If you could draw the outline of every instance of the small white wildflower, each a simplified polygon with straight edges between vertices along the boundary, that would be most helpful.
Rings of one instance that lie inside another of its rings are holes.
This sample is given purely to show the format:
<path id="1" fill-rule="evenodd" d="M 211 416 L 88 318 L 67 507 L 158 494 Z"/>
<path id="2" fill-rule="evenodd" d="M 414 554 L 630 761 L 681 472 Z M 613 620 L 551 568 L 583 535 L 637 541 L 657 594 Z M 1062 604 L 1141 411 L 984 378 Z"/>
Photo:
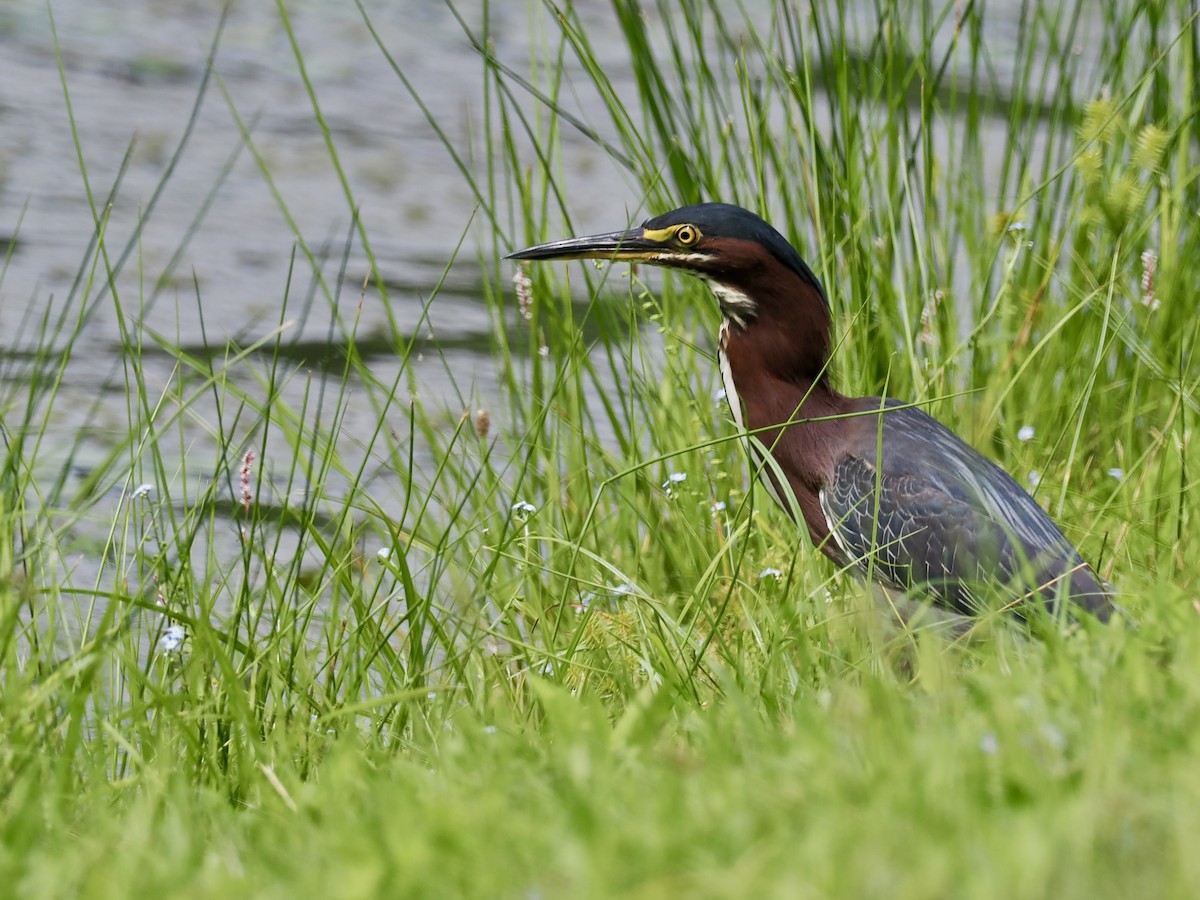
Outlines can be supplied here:
<path id="1" fill-rule="evenodd" d="M 1119 481 L 1123 480 L 1125 474 L 1122 468 L 1114 467 L 1107 470 L 1108 475 Z"/>
<path id="2" fill-rule="evenodd" d="M 512 506 L 512 512 L 527 515 L 531 515 L 537 511 L 537 507 L 531 503 L 524 501 L 519 501 Z"/>
<path id="3" fill-rule="evenodd" d="M 148 483 L 144 483 L 137 486 L 130 495 L 130 500 L 136 500 L 144 497 L 148 497 L 153 493 L 154 489 L 153 484 Z"/>
<path id="4" fill-rule="evenodd" d="M 726 399 L 727 395 L 726 390 L 722 387 L 715 390 L 712 395 L 714 403 L 718 403 Z"/>
<path id="5" fill-rule="evenodd" d="M 543 666 L 542 670 L 543 674 L 549 675 L 554 673 L 554 666 L 552 662 L 548 662 Z"/>
<path id="6" fill-rule="evenodd" d="M 685 482 L 688 476 L 686 472 L 673 472 L 668 476 L 667 481 L 663 483 L 663 487 L 666 488 L 673 484 Z"/>
<path id="7" fill-rule="evenodd" d="M 980 749 L 984 754 L 993 755 L 997 753 L 999 748 L 999 743 L 997 738 L 993 733 L 988 733 L 983 735 L 980 741 Z"/>
<path id="8" fill-rule="evenodd" d="M 488 725 L 483 727 L 483 732 L 486 734 L 495 734 L 497 729 L 495 725 Z"/>
<path id="9" fill-rule="evenodd" d="M 523 266 L 514 273 L 512 280 L 518 302 L 518 307 L 523 318 L 527 321 L 532 320 L 532 307 L 533 303 L 532 290 L 532 281 Z"/>
<path id="10" fill-rule="evenodd" d="M 662 487 L 668 497 L 674 497 L 674 487 L 687 479 L 687 473 L 683 472 L 673 472 L 668 475 L 667 480 L 663 482 Z"/>
<path id="11" fill-rule="evenodd" d="M 779 569 L 772 567 L 766 567 L 757 575 L 761 579 L 771 577 L 777 579 L 781 578 L 783 574 Z"/>
<path id="12" fill-rule="evenodd" d="M 254 499 L 252 479 L 255 454 L 253 450 L 246 450 L 240 472 L 241 498 L 242 504 L 246 513 L 250 512 Z"/>
<path id="13" fill-rule="evenodd" d="M 386 562 L 390 557 L 392 552 L 391 548 L 383 547 L 385 548 L 380 548 L 377 552 L 377 558 L 381 560 Z"/>
<path id="14" fill-rule="evenodd" d="M 1007 232 L 1012 233 L 1020 233 L 1026 231 L 1029 227 L 1026 222 L 1019 220 L 1010 224 L 1007 229 Z"/>
<path id="15" fill-rule="evenodd" d="M 1031 425 L 1028 424 L 1021 427 L 1018 431 L 1017 436 L 1019 441 L 1026 442 L 1032 440 L 1035 434 L 1035 428 Z"/>
<path id="16" fill-rule="evenodd" d="M 184 641 L 186 634 L 184 627 L 178 624 L 172 624 L 167 627 L 159 640 L 159 648 L 165 652 L 172 652 L 178 649 Z"/>
<path id="17" fill-rule="evenodd" d="M 714 514 L 725 511 L 727 507 L 727 505 L 725 501 L 718 500 L 713 503 L 711 508 Z"/>
<path id="18" fill-rule="evenodd" d="M 1037 487 L 1040 483 L 1042 476 L 1037 470 L 1031 470 L 1028 477 L 1028 480 L 1031 487 Z"/>

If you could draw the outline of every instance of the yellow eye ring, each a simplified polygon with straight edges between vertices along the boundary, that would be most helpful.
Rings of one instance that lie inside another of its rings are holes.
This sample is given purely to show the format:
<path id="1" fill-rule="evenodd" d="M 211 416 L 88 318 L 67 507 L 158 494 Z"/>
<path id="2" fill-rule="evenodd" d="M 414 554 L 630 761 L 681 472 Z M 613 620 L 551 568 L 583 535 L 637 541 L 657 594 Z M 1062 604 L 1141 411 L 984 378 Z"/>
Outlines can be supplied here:
<path id="1" fill-rule="evenodd" d="M 675 233 L 675 239 L 680 245 L 687 246 L 693 245 L 700 238 L 700 232 L 693 225 L 684 225 L 679 227 Z"/>

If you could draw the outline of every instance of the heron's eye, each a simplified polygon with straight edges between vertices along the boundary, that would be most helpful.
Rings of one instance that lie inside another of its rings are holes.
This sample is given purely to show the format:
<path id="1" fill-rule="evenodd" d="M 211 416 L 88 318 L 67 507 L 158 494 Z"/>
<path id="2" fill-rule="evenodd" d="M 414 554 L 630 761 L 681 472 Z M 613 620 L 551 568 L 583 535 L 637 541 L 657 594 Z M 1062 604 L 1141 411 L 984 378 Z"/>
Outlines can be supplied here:
<path id="1" fill-rule="evenodd" d="M 696 243 L 700 237 L 700 233 L 698 229 L 691 225 L 682 225 L 676 231 L 674 236 L 677 242 L 683 246 L 690 246 Z"/>

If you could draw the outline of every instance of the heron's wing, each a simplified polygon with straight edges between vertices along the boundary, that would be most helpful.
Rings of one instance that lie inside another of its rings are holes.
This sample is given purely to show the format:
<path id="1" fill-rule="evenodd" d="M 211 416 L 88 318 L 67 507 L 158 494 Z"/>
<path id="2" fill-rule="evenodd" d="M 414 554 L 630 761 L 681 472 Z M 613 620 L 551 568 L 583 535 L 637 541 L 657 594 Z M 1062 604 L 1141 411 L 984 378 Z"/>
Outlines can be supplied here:
<path id="1" fill-rule="evenodd" d="M 909 407 L 887 410 L 881 418 L 869 417 L 872 430 L 862 429 L 835 463 L 833 474 L 821 493 L 821 503 L 830 531 L 841 549 L 872 577 L 901 589 L 920 587 L 930 591 L 942 605 L 963 612 L 976 612 L 984 591 L 1005 585 L 1014 598 L 1034 589 L 1050 602 L 1065 588 L 1072 600 L 1094 611 L 1108 608 L 1108 597 L 1096 576 L 1042 508 L 1005 472 L 922 411 Z"/>

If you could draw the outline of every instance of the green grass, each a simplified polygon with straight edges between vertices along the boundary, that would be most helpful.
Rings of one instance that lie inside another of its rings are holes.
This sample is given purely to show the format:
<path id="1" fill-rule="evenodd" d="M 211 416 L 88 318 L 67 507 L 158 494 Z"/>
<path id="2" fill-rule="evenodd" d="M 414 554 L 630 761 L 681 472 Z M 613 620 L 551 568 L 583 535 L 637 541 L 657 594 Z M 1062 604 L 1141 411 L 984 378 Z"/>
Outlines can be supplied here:
<path id="1" fill-rule="evenodd" d="M 468 383 L 459 409 L 423 404 L 409 359 L 441 352 L 406 329 L 358 219 L 334 274 L 294 225 L 295 266 L 281 275 L 280 323 L 243 347 L 156 333 L 142 325 L 166 278 L 144 271 L 139 295 L 117 288 L 138 244 L 109 245 L 104 188 L 90 187 L 97 230 L 73 291 L 20 329 L 28 354 L 3 359 L 4 462 L 0 472 L 0 882 L 11 896 L 784 896 L 1007 897 L 1194 896 L 1200 888 L 1194 837 L 1200 827 L 1200 542 L 1196 537 L 1197 303 L 1200 31 L 1187 3 L 1025 4 L 1016 48 L 996 44 L 981 3 L 925 4 L 912 20 L 882 0 L 865 31 L 836 2 L 775 12 L 756 29 L 705 5 L 686 18 L 673 3 L 646 12 L 617 0 L 637 94 L 617 94 L 574 12 L 530 8 L 531 60 L 494 57 L 489 11 L 454 10 L 478 53 L 487 100 L 469 147 L 443 139 L 473 194 L 500 401 L 480 417 Z M 591 220 L 560 173 L 566 132 L 610 161 L 612 186 L 649 214 L 696 199 L 724 198 L 761 211 L 793 239 L 827 285 L 837 318 L 837 384 L 919 401 L 1023 480 L 1040 472 L 1036 495 L 1121 595 L 1126 621 L 1037 630 L 991 620 L 968 642 L 897 627 L 857 581 L 832 569 L 751 484 L 711 364 L 717 309 L 698 283 L 574 265 L 529 268 L 530 319 L 522 317 L 503 252 L 543 238 L 626 225 Z M 126 422 L 116 435 L 99 408 L 64 441 L 53 416 L 68 358 L 89 318 L 106 303 L 122 313 Z M 220 70 L 220 44 L 196 102 L 224 102 L 285 215 L 289 204 Z M 281 19 L 351 213 L 360 203 L 281 3 Z M 351 314 L 364 275 L 363 300 L 388 312 L 386 367 Z M 286 324 L 298 316 L 328 317 L 328 347 L 293 347 Z M 167 388 L 151 388 L 142 373 L 149 358 L 174 364 Z M 391 60 L 399 85 L 422 103 L 402 59 Z M 170 625 L 185 629 L 179 648 L 160 643 Z M 364 407 L 377 428 L 348 429 Z M 163 171 L 168 184 L 191 133 Z"/>

